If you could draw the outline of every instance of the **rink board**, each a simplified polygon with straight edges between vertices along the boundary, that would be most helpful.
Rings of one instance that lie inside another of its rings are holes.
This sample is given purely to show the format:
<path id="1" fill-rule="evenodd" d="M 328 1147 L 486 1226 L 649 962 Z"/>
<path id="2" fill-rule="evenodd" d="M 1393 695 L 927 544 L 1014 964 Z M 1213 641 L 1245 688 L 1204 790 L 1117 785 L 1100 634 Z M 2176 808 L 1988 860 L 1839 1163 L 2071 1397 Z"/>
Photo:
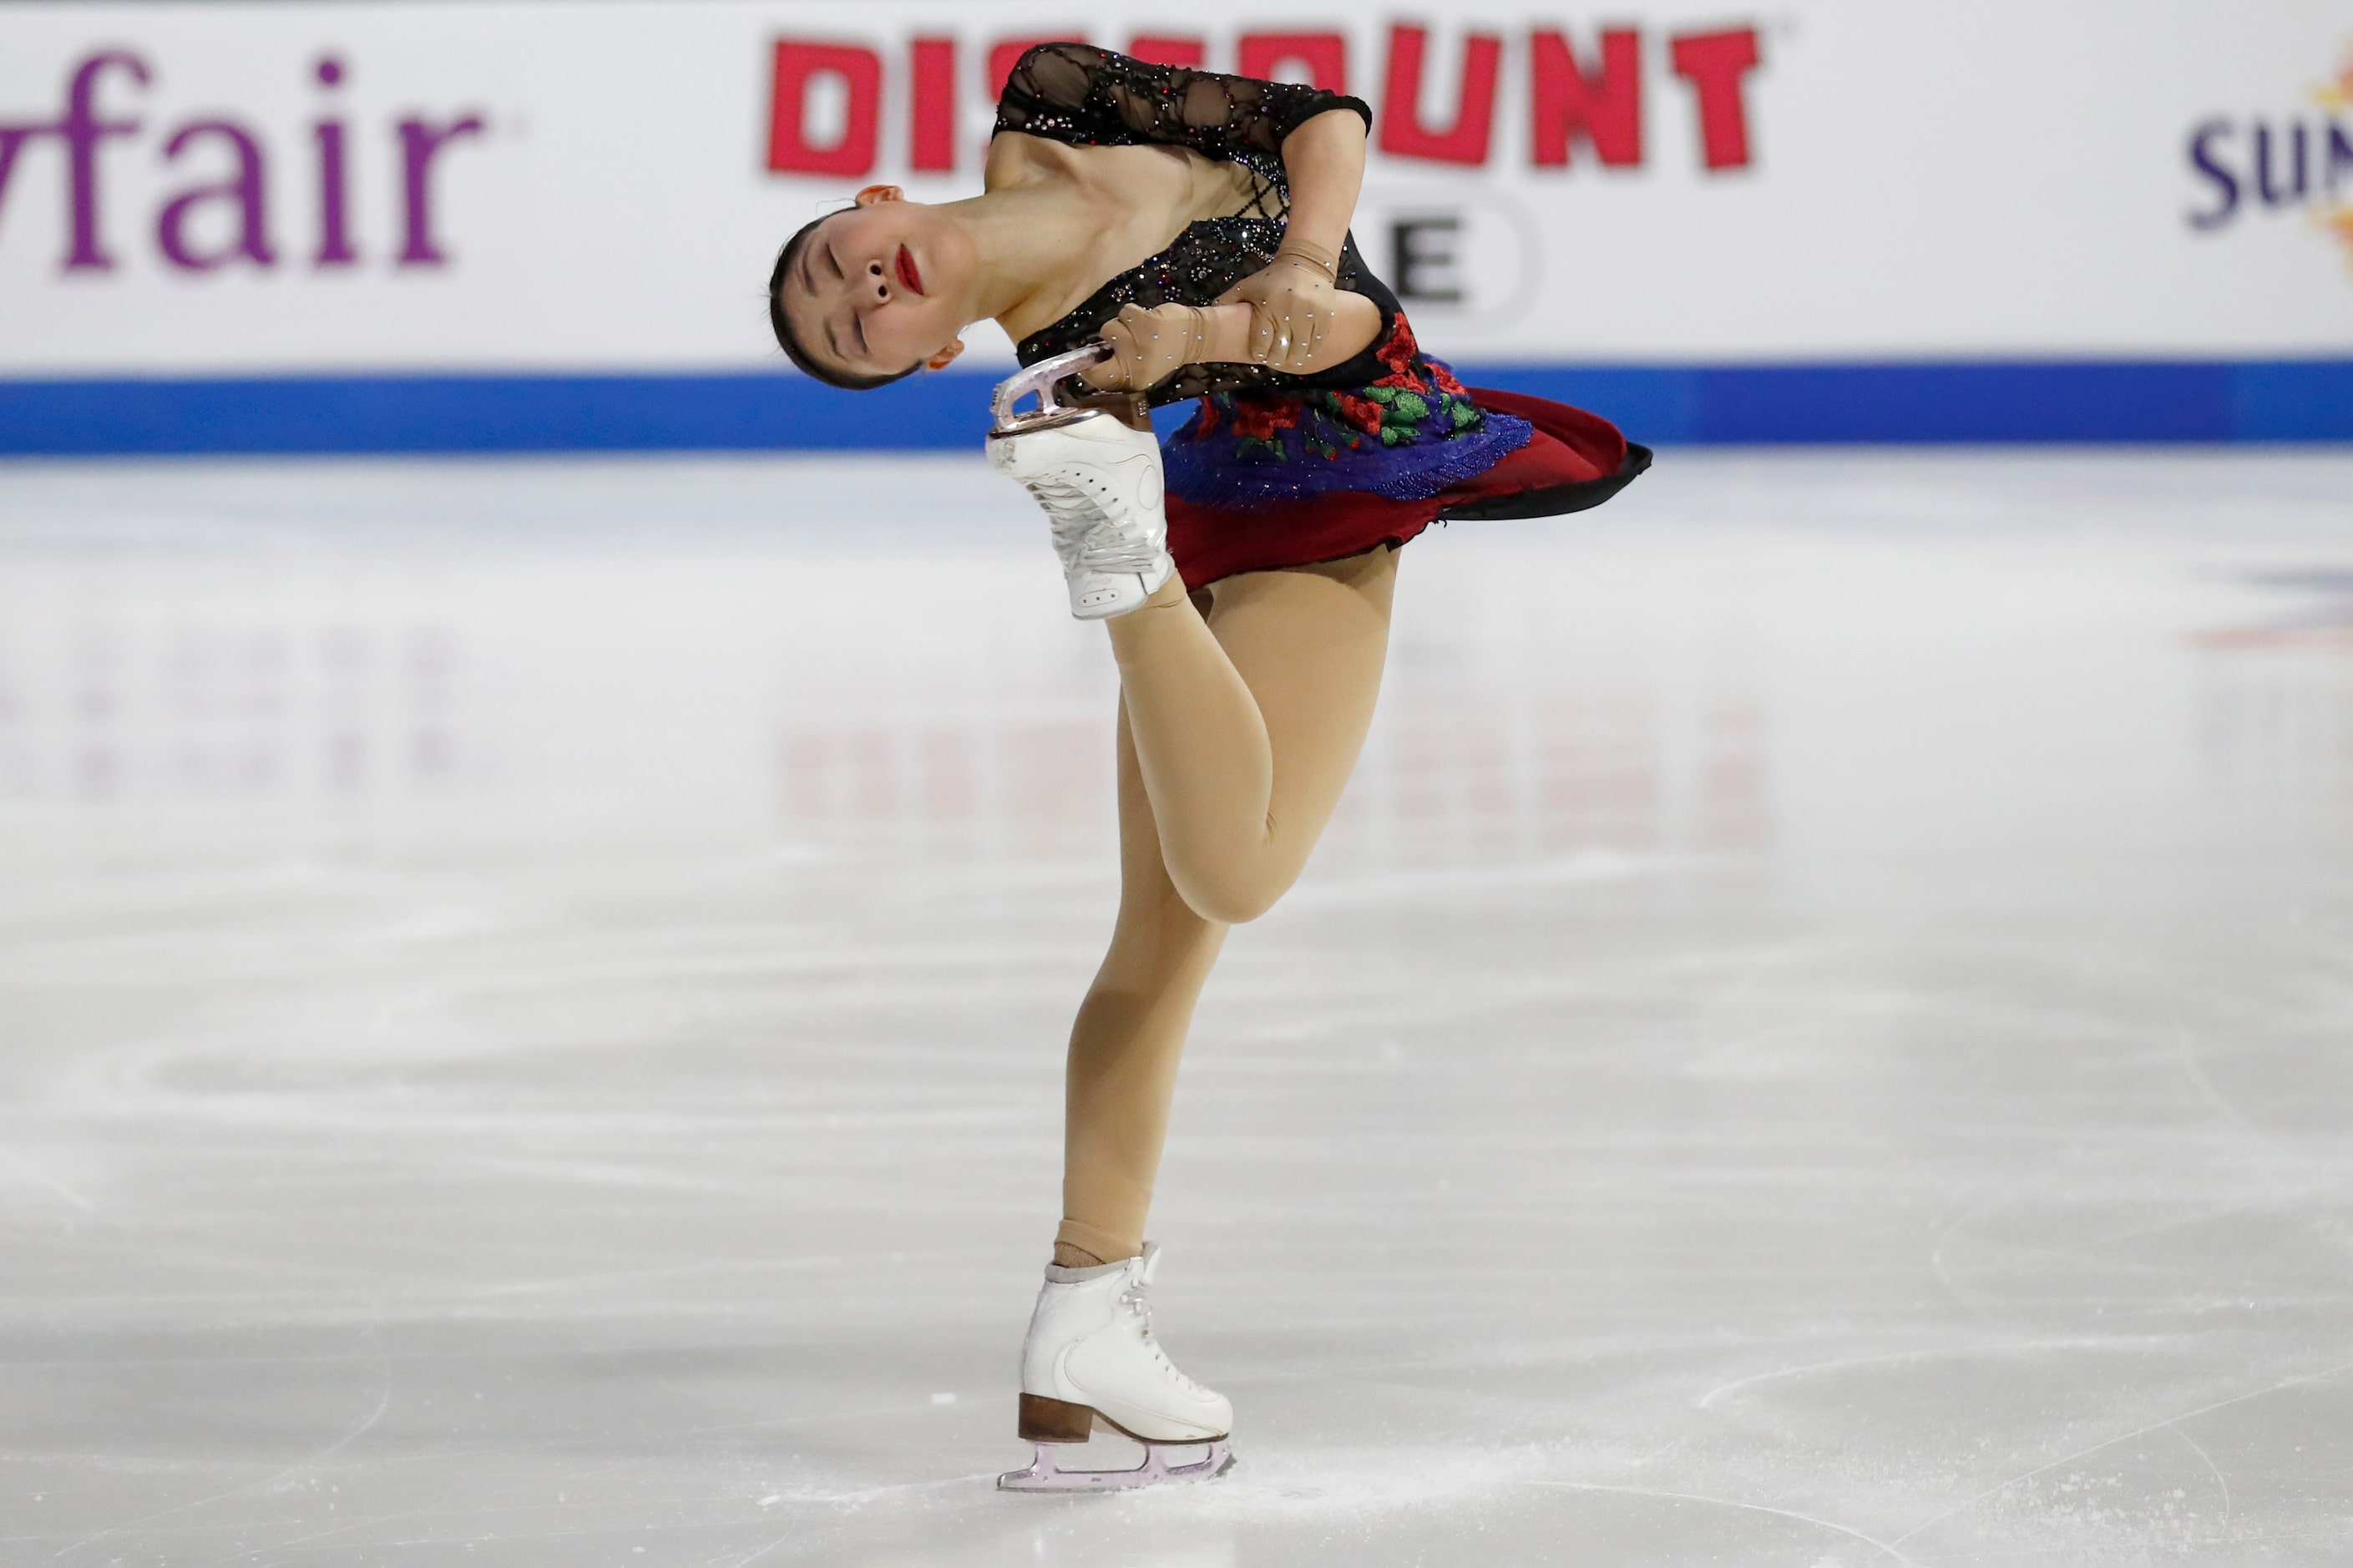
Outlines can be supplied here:
<path id="1" fill-rule="evenodd" d="M 789 378 L 765 323 L 761 284 L 782 237 L 869 183 L 935 203 L 977 192 L 1002 76 L 1025 44 L 1054 37 L 1347 90 L 1373 117 L 1354 235 L 1430 350 L 1486 380 L 1582 402 L 1651 442 L 2346 440 L 2353 417 L 2353 26 L 2336 0 L 2280 0 L 2223 19 L 2191 0 L 2152 0 L 2127 27 L 2105 11 L 2000 0 L 1968 8 L 1892 7 L 1862 0 L 1641 0 L 1599 14 L 1540 0 L 1494 0 L 1474 15 L 1308 4 L 1271 17 L 1241 0 L 1107 0 L 1069 11 L 936 0 L 678 0 L 0 5 L 0 452 L 922 448 L 969 440 L 976 382 L 1009 370 L 1012 347 L 992 321 L 967 328 L 960 372 L 859 407 Z"/>
<path id="2" fill-rule="evenodd" d="M 663 376 L 416 376 L 342 378 L 0 382 L 0 455 L 658 450 L 951 449 L 975 447 L 985 432 L 988 376 L 945 373 L 866 395 L 837 392 L 790 375 L 755 374 Z M 2353 439 L 2353 360 L 2235 363 L 1942 363 L 1680 367 L 1500 364 L 1461 366 L 1470 382 L 1593 407 L 1649 445 L 1845 443 L 2340 442 Z"/>

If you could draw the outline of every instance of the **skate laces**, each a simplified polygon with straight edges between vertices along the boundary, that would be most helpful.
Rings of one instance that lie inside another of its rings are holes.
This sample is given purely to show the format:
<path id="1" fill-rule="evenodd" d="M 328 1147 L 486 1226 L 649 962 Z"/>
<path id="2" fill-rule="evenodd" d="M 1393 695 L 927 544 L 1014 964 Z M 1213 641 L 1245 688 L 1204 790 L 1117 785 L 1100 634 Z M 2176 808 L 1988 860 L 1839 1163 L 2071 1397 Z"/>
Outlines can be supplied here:
<path id="1" fill-rule="evenodd" d="M 1049 475 L 1027 481 L 1025 486 L 1047 513 L 1055 547 L 1067 571 L 1084 570 L 1106 574 L 1149 574 L 1158 563 L 1162 552 L 1144 533 L 1104 508 L 1096 491 L 1060 475 Z"/>
<path id="2" fill-rule="evenodd" d="M 1144 1255 L 1138 1266 L 1133 1267 L 1118 1299 L 1120 1306 L 1136 1320 L 1141 1338 L 1158 1367 L 1173 1381 L 1189 1393 L 1204 1393 L 1200 1385 L 1175 1366 L 1152 1333 L 1149 1289 L 1159 1255 L 1156 1247 Z"/>

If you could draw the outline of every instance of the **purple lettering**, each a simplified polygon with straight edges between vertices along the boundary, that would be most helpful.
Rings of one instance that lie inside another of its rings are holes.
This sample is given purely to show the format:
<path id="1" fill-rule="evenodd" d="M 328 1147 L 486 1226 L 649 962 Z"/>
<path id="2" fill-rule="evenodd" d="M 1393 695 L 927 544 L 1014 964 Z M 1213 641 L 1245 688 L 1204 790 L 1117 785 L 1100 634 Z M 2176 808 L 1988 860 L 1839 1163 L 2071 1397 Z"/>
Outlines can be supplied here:
<path id="1" fill-rule="evenodd" d="M 2353 139 L 2349 139 L 2342 126 L 2332 120 L 2328 124 L 2327 175 L 2327 189 L 2332 199 L 2337 195 L 2341 178 L 2353 179 Z M 0 189 L 5 189 L 5 163 L 0 163 Z"/>
<path id="2" fill-rule="evenodd" d="M 37 135 L 53 134 L 56 127 L 46 125 L 0 125 L 0 211 L 5 211 L 5 197 L 19 150 L 25 142 Z"/>
<path id="3" fill-rule="evenodd" d="M 2189 142 L 2189 155 L 2191 165 L 2214 184 L 2218 195 L 2218 205 L 2205 212 L 2190 212 L 2188 222 L 2196 229 L 2211 229 L 2227 223 L 2236 212 L 2240 198 L 2240 184 L 2229 169 L 2216 161 L 2211 143 L 2231 133 L 2231 124 L 2224 120 L 2204 121 L 2194 130 Z"/>
<path id="4" fill-rule="evenodd" d="M 344 153 L 344 127 L 339 121 L 320 121 L 314 127 L 319 159 L 319 247 L 313 259 L 318 268 L 353 264 L 358 258 L 348 234 Z"/>
<path id="5" fill-rule="evenodd" d="M 79 63 L 70 82 L 67 112 L 55 129 L 65 139 L 69 148 L 72 246 L 63 269 L 111 270 L 115 263 L 100 243 L 97 186 L 97 153 L 102 137 L 132 135 L 141 128 L 138 121 L 99 121 L 92 103 L 98 76 L 110 65 L 127 69 L 134 81 L 144 87 L 152 79 L 145 62 L 126 51 L 110 50 L 91 55 Z"/>
<path id="6" fill-rule="evenodd" d="M 2255 178 L 2258 193 L 2266 205 L 2277 205 L 2302 200 L 2307 189 L 2307 142 L 2305 124 L 2295 122 L 2292 133 L 2294 184 L 2284 188 L 2274 188 L 2272 163 L 2272 127 L 2260 121 L 2254 127 Z"/>
<path id="7" fill-rule="evenodd" d="M 448 143 L 461 137 L 482 133 L 485 123 L 479 116 L 470 116 L 437 129 L 416 118 L 404 121 L 397 126 L 403 151 L 405 186 L 405 244 L 399 258 L 400 266 L 442 266 L 448 258 L 432 238 L 430 202 L 430 175 L 435 158 Z"/>
<path id="8" fill-rule="evenodd" d="M 157 233 L 158 245 L 171 263 L 186 270 L 211 270 L 240 257 L 266 268 L 276 260 L 266 234 L 265 168 L 262 149 L 248 132 L 227 121 L 203 121 L 182 125 L 164 149 L 167 159 L 176 160 L 186 146 L 201 135 L 225 139 L 237 153 L 237 173 L 231 179 L 190 188 L 164 205 L 158 216 Z M 202 205 L 214 202 L 233 203 L 239 221 L 237 242 L 210 252 L 198 251 L 190 244 L 186 230 L 188 216 Z"/>
<path id="9" fill-rule="evenodd" d="M 351 265 L 358 259 L 348 233 L 345 148 L 346 128 L 340 120 L 322 119 L 313 125 L 318 152 L 319 208 L 319 245 L 312 262 L 319 268 Z M 343 65 L 332 56 L 319 59 L 314 71 L 320 83 L 331 88 L 339 85 L 343 76 Z"/>

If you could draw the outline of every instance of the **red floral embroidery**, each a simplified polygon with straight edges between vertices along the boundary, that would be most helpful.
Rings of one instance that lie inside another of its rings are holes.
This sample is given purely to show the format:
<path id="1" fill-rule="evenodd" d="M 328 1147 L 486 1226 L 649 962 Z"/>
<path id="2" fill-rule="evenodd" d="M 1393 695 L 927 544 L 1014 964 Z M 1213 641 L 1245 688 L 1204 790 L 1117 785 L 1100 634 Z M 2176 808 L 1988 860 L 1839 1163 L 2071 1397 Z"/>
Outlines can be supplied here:
<path id="1" fill-rule="evenodd" d="M 1427 387 L 1416 370 L 1419 354 L 1418 344 L 1406 319 L 1400 314 L 1395 318 L 1391 331 L 1377 352 L 1376 358 L 1392 373 L 1375 382 L 1375 385 L 1419 391 Z"/>
<path id="2" fill-rule="evenodd" d="M 1294 427 L 1298 423 L 1302 408 L 1301 402 L 1293 398 L 1238 397 L 1234 400 L 1233 412 L 1237 432 L 1242 437 L 1271 441 L 1279 431 Z"/>
<path id="3" fill-rule="evenodd" d="M 1352 424 L 1369 434 L 1378 435 L 1383 422 L 1383 409 L 1381 404 L 1344 393 L 1335 393 L 1334 399 L 1343 416 Z"/>
<path id="4" fill-rule="evenodd" d="M 1482 428 L 1485 421 L 1460 382 L 1441 365 L 1422 358 L 1410 327 L 1399 317 L 1373 354 L 1388 374 L 1368 384 L 1342 389 L 1222 391 L 1206 395 L 1188 430 L 1196 442 L 1221 437 L 1228 462 L 1295 464 L 1309 457 L 1324 460 L 1377 458 L 1387 450 L 1423 444 L 1445 445 Z"/>

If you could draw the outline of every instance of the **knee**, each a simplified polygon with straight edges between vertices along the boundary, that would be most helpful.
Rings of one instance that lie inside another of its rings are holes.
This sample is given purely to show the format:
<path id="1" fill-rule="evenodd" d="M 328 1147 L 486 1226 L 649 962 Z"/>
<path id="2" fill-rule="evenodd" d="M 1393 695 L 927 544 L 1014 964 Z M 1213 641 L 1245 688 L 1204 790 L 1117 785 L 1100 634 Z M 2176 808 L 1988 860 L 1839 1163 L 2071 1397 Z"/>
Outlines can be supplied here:
<path id="1" fill-rule="evenodd" d="M 1228 926 L 1249 923 L 1265 914 L 1287 889 L 1291 879 L 1224 873 L 1177 876 L 1171 870 L 1178 893 L 1189 910 L 1204 921 Z"/>

